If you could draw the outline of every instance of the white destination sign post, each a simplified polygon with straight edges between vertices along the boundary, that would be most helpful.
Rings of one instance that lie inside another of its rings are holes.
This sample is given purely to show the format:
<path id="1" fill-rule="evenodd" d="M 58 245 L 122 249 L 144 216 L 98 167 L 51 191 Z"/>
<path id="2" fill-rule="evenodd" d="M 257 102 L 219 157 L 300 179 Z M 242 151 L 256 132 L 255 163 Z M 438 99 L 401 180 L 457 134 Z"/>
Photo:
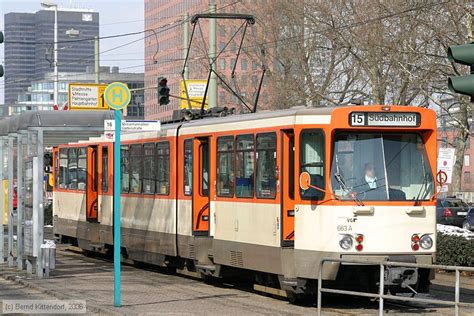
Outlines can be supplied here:
<path id="1" fill-rule="evenodd" d="M 454 164 L 455 154 L 455 149 L 453 148 L 440 148 L 439 150 L 437 162 L 437 168 L 438 172 L 441 171 L 445 172 L 447 176 L 447 179 L 446 184 L 450 184 L 452 180 L 452 173 Z"/>
<path id="2" fill-rule="evenodd" d="M 132 132 L 155 131 L 161 131 L 161 121 L 149 120 L 145 121 L 139 120 L 121 120 L 121 131 L 126 132 Z M 115 131 L 115 120 L 104 120 L 104 131 Z"/>

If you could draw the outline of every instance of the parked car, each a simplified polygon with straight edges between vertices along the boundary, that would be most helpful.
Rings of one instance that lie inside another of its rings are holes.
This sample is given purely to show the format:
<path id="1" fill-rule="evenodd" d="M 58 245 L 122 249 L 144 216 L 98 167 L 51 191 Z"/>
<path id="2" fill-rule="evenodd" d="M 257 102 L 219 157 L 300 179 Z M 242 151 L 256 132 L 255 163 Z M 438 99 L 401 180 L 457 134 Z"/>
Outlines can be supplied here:
<path id="1" fill-rule="evenodd" d="M 446 198 L 444 199 L 438 199 L 437 204 L 436 210 L 437 218 L 437 223 L 441 224 L 458 226 L 459 227 L 463 227 L 463 224 L 470 209 L 469 205 L 460 199 L 454 198 Z"/>
<path id="2" fill-rule="evenodd" d="M 471 205 L 462 226 L 464 229 L 468 229 L 469 230 L 474 231 L 474 206 Z"/>

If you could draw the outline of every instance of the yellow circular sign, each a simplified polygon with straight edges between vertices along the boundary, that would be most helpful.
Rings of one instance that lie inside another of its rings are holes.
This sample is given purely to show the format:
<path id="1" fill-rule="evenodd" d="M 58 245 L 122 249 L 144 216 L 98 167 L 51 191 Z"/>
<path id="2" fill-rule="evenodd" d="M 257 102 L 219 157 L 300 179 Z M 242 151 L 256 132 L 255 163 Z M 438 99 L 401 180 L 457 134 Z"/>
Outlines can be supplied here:
<path id="1" fill-rule="evenodd" d="M 121 82 L 113 82 L 107 86 L 104 92 L 104 99 L 107 105 L 112 109 L 116 110 L 120 110 L 126 107 L 130 102 L 131 98 L 131 94 L 129 89 L 127 85 Z"/>

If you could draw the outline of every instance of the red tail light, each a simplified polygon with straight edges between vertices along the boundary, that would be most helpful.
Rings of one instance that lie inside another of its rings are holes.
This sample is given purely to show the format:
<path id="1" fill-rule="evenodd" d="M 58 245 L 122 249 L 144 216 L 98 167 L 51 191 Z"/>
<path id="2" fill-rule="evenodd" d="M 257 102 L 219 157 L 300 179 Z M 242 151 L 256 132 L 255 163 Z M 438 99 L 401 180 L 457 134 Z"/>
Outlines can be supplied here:
<path id="1" fill-rule="evenodd" d="M 420 239 L 419 235 L 415 234 L 412 236 L 412 242 L 417 243 L 421 240 Z"/>
<path id="2" fill-rule="evenodd" d="M 443 216 L 446 217 L 452 217 L 452 212 L 449 208 L 445 208 L 443 212 Z"/>
<path id="3" fill-rule="evenodd" d="M 419 245 L 417 243 L 413 243 L 412 246 L 412 250 L 417 251 L 419 250 Z"/>
<path id="4" fill-rule="evenodd" d="M 358 244 L 356 247 L 357 252 L 358 251 L 362 251 L 363 249 L 363 245 L 362 244 Z"/>

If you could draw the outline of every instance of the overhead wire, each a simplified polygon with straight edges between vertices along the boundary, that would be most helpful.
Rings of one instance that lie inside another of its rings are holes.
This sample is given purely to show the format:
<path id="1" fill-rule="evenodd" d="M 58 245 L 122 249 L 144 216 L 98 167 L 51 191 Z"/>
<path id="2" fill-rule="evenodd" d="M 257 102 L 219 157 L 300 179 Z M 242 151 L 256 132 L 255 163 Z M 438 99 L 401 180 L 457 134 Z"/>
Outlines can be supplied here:
<path id="1" fill-rule="evenodd" d="M 402 15 L 411 12 L 448 3 L 451 1 L 442 1 L 444 2 L 430 3 L 424 5 L 411 8 L 385 15 L 376 17 L 365 21 L 345 24 L 335 28 L 336 29 L 343 29 L 365 25 L 389 18 Z M 267 45 L 266 48 L 276 47 L 276 45 L 272 46 L 268 46 L 268 44 L 293 43 L 292 39 L 299 41 L 300 35 L 296 35 L 281 39 L 259 43 L 259 45 L 263 46 Z M 134 43 L 146 39 L 154 34 L 150 34 L 140 39 L 128 42 L 99 53 L 102 54 Z M 191 18 L 174 21 L 173 23 L 181 23 L 178 25 L 174 25 L 168 29 L 162 30 L 159 33 L 163 32 L 181 25 L 186 22 Z M 446 56 L 439 55 L 415 51 L 416 53 L 439 58 L 446 58 Z M 150 64 L 146 64 L 120 68 L 123 69 L 128 69 L 147 66 L 150 65 L 154 65 L 157 63 L 152 63 Z M 218 9 L 217 11 L 222 10 L 229 6 L 234 5 L 242 1 L 236 1 Z M 159 62 L 159 63 L 166 62 L 183 61 L 181 57 L 176 59 L 168 60 Z M 324 46 L 318 46 L 318 48 L 331 50 L 334 47 Z M 249 46 L 241 47 L 244 49 L 254 48 L 254 44 Z M 102 38 L 107 38 L 120 37 L 120 34 L 106 37 Z M 195 60 L 209 58 L 206 56 L 198 58 L 191 58 Z M 128 36 L 133 33 L 123 33 L 122 36 Z M 136 32 L 133 32 L 139 34 L 146 32 L 147 30 Z M 311 35 L 304 38 L 311 38 L 317 35 Z M 160 26 L 160 28 L 171 25 L 167 24 L 168 25 Z M 31 80 L 31 78 L 24 78 L 24 80 Z M 95 57 L 96 54 L 87 57 Z M 83 61 L 87 58 L 84 58 L 78 61 Z M 94 74 L 95 72 L 90 73 L 83 73 L 86 74 Z M 76 64 L 74 63 L 68 63 L 67 65 Z M 263 22 L 257 21 L 260 25 Z M 409 53 L 407 52 L 399 51 L 402 53 Z M 10 83 L 17 82 L 19 81 L 13 81 Z M 229 56 L 221 56 L 225 58 Z M 23 79 L 19 78 L 20 82 Z"/>

